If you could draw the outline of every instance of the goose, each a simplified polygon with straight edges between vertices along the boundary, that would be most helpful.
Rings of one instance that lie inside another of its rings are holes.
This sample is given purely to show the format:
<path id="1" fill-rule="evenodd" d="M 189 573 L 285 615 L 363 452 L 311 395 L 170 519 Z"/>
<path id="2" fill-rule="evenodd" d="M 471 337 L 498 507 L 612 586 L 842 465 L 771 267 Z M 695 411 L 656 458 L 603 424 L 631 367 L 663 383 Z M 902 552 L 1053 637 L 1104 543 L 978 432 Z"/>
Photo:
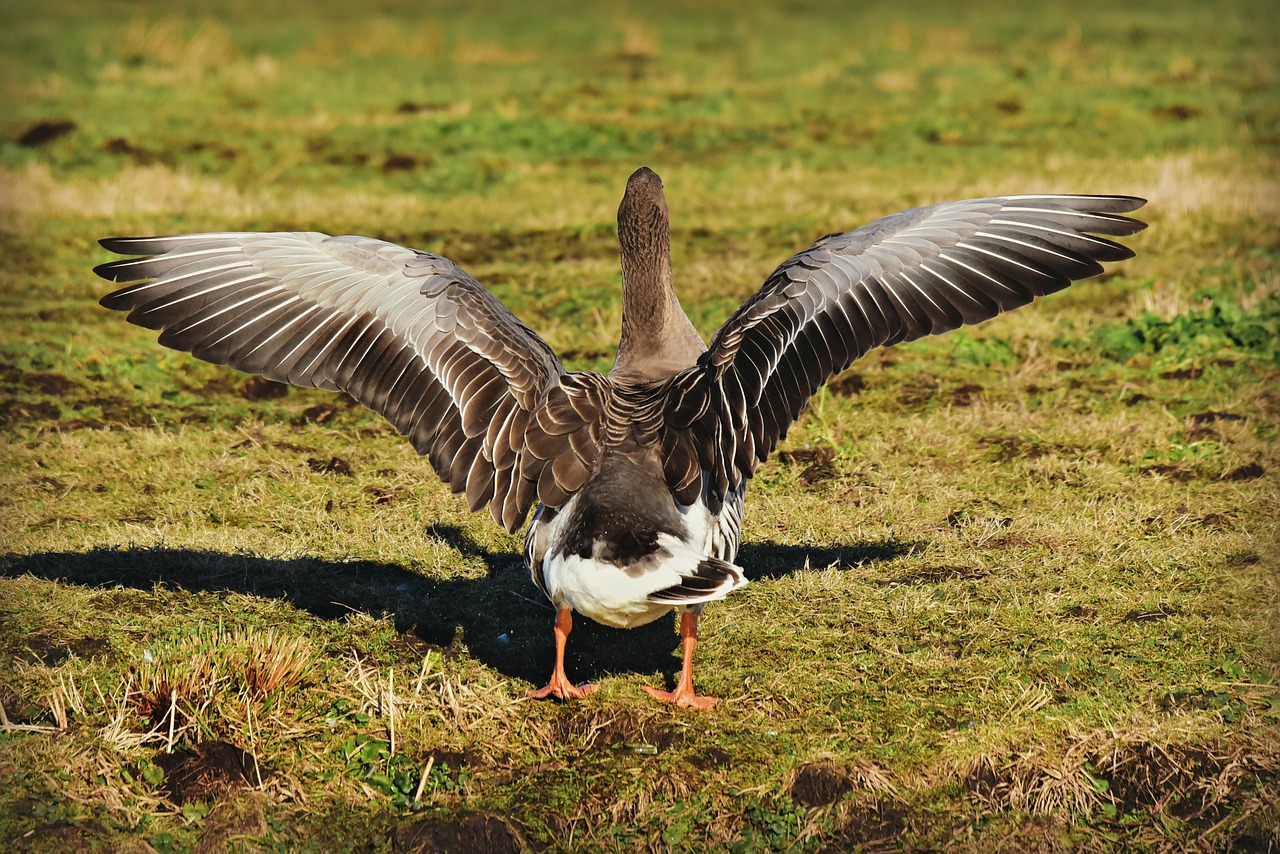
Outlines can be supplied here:
<path id="1" fill-rule="evenodd" d="M 1102 236 L 1132 236 L 1146 224 L 1125 216 L 1146 201 L 1125 195 L 1010 195 L 940 203 L 893 214 L 852 232 L 829 234 L 779 265 L 706 344 L 682 309 L 672 284 L 669 214 L 659 175 L 643 167 L 630 176 L 617 214 L 623 310 L 617 358 L 610 372 L 567 371 L 553 349 L 470 275 L 447 258 L 367 237 L 304 232 L 199 234 L 103 239 L 106 250 L 131 257 L 94 268 L 103 278 L 128 285 L 104 296 L 100 305 L 128 313 L 128 321 L 160 332 L 159 344 L 282 383 L 345 392 L 392 423 L 474 513 L 487 508 L 495 522 L 514 535 L 536 503 L 523 552 L 534 583 L 554 605 L 555 664 L 550 679 L 533 697 L 581 698 L 599 687 L 571 682 L 563 664 L 574 612 L 611 627 L 636 627 L 677 610 L 683 666 L 673 691 L 644 688 L 658 699 L 683 707 L 710 708 L 718 699 L 695 693 L 691 664 L 703 607 L 748 583 L 737 558 L 746 484 L 822 385 L 870 350 L 978 323 L 1103 271 L 1102 263 L 1133 258 L 1132 250 Z"/>

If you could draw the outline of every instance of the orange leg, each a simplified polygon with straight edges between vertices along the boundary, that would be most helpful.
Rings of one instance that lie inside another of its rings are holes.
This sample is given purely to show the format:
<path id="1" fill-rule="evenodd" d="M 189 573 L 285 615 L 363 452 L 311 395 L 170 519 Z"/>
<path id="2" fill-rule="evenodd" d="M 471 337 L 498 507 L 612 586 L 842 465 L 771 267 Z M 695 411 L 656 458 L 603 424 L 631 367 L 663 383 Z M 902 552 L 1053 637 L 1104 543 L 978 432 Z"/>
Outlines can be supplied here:
<path id="1" fill-rule="evenodd" d="M 686 610 L 681 617 L 680 631 L 683 648 L 683 659 L 681 675 L 675 690 L 670 692 L 658 690 L 649 686 L 642 686 L 647 693 L 654 697 L 681 707 L 709 709 L 719 702 L 718 698 L 695 695 L 692 677 L 692 655 L 697 639 L 697 628 L 698 614 Z"/>
<path id="2" fill-rule="evenodd" d="M 552 695 L 560 699 L 581 698 L 597 690 L 599 686 L 595 684 L 589 684 L 579 687 L 572 684 L 567 677 L 564 667 L 564 655 L 567 639 L 572 629 L 572 611 L 568 608 L 563 608 L 558 611 L 554 627 L 556 658 L 554 670 L 547 686 L 530 692 L 529 696 L 535 699 L 544 699 Z"/>

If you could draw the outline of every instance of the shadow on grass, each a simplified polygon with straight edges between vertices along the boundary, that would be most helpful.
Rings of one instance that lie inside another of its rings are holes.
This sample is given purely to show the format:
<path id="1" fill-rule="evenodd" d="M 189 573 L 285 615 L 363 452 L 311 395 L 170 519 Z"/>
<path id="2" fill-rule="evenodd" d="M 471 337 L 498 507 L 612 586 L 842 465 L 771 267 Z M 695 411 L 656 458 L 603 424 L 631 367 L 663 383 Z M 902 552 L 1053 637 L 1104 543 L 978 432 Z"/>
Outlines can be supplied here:
<path id="1" fill-rule="evenodd" d="M 304 557 L 282 559 L 243 554 L 168 548 L 98 549 L 87 551 L 0 556 L 0 577 L 26 575 L 89 587 L 128 587 L 147 591 L 158 585 L 190 591 L 231 592 L 279 599 L 323 619 L 340 620 L 356 612 L 392 619 L 398 631 L 445 648 L 459 635 L 473 657 L 507 676 L 541 685 L 551 671 L 553 656 L 551 629 L 554 611 L 532 584 L 520 553 L 494 552 L 476 544 L 456 527 L 436 526 L 427 532 L 456 548 L 465 558 L 481 560 L 488 572 L 484 577 L 442 581 L 427 578 L 401 566 L 373 561 L 335 561 Z M 678 668 L 677 640 L 672 621 L 661 619 L 635 630 L 612 629 L 578 617 L 568 648 L 570 678 L 588 682 L 618 672 L 674 674 Z M 738 558 L 752 580 L 779 578 L 809 566 L 854 566 L 907 553 L 911 544 L 888 542 L 842 548 L 811 548 L 764 543 L 743 545 Z"/>

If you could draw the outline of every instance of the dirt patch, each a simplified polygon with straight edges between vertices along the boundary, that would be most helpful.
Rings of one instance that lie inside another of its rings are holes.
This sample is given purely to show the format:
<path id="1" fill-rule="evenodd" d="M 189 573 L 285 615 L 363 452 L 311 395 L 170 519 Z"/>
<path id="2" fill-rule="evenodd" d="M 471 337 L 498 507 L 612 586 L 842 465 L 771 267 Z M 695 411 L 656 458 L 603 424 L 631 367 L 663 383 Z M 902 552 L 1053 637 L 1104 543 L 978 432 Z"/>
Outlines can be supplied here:
<path id="1" fill-rule="evenodd" d="M 252 447 L 268 447 L 292 453 L 314 453 L 316 448 L 285 441 L 270 441 L 263 430 L 255 428 L 251 430 L 242 430 L 246 438 L 231 445 L 232 449 L 240 449 Z"/>
<path id="2" fill-rule="evenodd" d="M 71 652 L 64 643 L 49 633 L 37 633 L 27 637 L 25 645 L 27 653 L 34 663 L 42 664 L 47 667 L 53 667 L 59 665 L 69 657 Z"/>
<path id="3" fill-rule="evenodd" d="M 90 658 L 102 652 L 110 649 L 110 642 L 104 637 L 84 637 L 68 642 L 67 647 L 72 653 L 81 658 Z"/>
<path id="4" fill-rule="evenodd" d="M 154 761 L 165 773 L 161 788 L 165 796 L 178 806 L 191 801 L 218 801 L 234 790 L 254 788 L 273 773 L 271 769 L 257 761 L 256 757 L 236 746 L 223 741 L 212 741 L 199 744 L 192 749 L 157 756 Z"/>
<path id="5" fill-rule="evenodd" d="M 417 102 L 405 100 L 399 103 L 395 109 L 395 113 L 407 115 L 426 113 L 433 113 L 445 111 L 452 109 L 454 105 L 450 102 Z"/>
<path id="6" fill-rule="evenodd" d="M 331 420 L 338 411 L 338 409 L 334 404 L 322 403 L 307 407 L 301 414 L 301 422 L 306 423 L 323 424 Z"/>
<path id="7" fill-rule="evenodd" d="M 911 817 L 905 809 L 898 805 L 877 800 L 869 805 L 861 805 L 849 811 L 838 825 L 833 835 L 819 851 L 828 854 L 858 850 L 870 851 L 903 850 L 902 836 L 912 827 Z"/>
<path id="8" fill-rule="evenodd" d="M 59 374 L 49 373 L 25 373 L 22 377 L 22 382 L 31 389 L 45 395 L 56 396 L 61 396 L 80 386 L 77 382 Z"/>
<path id="9" fill-rule="evenodd" d="M 938 386 L 934 384 L 923 384 L 919 385 L 910 385 L 897 395 L 897 401 L 904 406 L 913 408 L 933 400 L 938 391 Z"/>
<path id="10" fill-rule="evenodd" d="M 1179 103 L 1168 106 L 1158 107 L 1151 112 L 1155 117 L 1160 119 L 1183 122 L 1200 116 L 1204 113 L 1200 108 L 1193 105 Z"/>
<path id="11" fill-rule="evenodd" d="M 571 711 L 558 718 L 553 725 L 556 741 L 581 742 L 588 748 L 605 748 L 618 751 L 652 755 L 677 747 L 684 742 L 684 733 L 668 724 L 643 712 L 632 709 L 620 709 L 614 712 L 590 711 Z"/>
<path id="12" fill-rule="evenodd" d="M 362 492 L 372 497 L 375 506 L 389 506 L 405 499 L 413 498 L 413 491 L 407 487 L 399 486 L 386 488 L 375 485 L 368 485 L 362 488 Z"/>
<path id="13" fill-rule="evenodd" d="M 956 389 L 949 391 L 947 396 L 953 406 L 964 407 L 971 406 L 976 399 L 980 396 L 983 391 L 983 387 L 976 384 L 965 384 Z"/>
<path id="14" fill-rule="evenodd" d="M 1232 758 L 1198 748 L 1169 747 L 1163 748 L 1148 744 L 1138 744 L 1125 749 L 1112 756 L 1099 758 L 1095 764 L 1109 779 L 1109 790 L 1121 814 L 1139 810 L 1162 811 L 1181 819 L 1206 819 L 1215 822 L 1225 811 L 1224 798 L 1236 788 L 1224 773 Z"/>
<path id="15" fill-rule="evenodd" d="M 48 717 L 48 710 L 28 701 L 7 685 L 0 685 L 0 708 L 3 708 L 5 719 L 12 724 L 26 724 L 40 721 Z M 11 664 L 12 657 L 6 656 Z"/>
<path id="16" fill-rule="evenodd" d="M 479 754 L 467 750 L 457 751 L 438 748 L 432 750 L 422 762 L 430 760 L 435 768 L 448 768 L 455 771 L 476 765 Z"/>
<path id="17" fill-rule="evenodd" d="M 159 162 L 162 158 L 154 151 L 134 144 L 122 137 L 113 137 L 105 142 L 102 146 L 102 150 L 109 154 L 125 156 L 130 158 L 136 165 L 149 165 Z"/>
<path id="18" fill-rule="evenodd" d="M 25 147 L 36 147 L 44 145 L 70 133 L 77 129 L 77 123 L 71 120 L 63 119 L 59 120 L 44 120 L 32 125 L 17 138 L 18 145 Z"/>
<path id="19" fill-rule="evenodd" d="M 384 173 L 411 172 L 431 165 L 429 160 L 422 160 L 411 155 L 396 153 L 391 153 L 385 158 L 381 168 Z"/>
<path id="20" fill-rule="evenodd" d="M 865 390 L 866 386 L 865 378 L 859 373 L 854 372 L 843 375 L 826 386 L 833 393 L 844 396 L 854 396 Z"/>
<path id="21" fill-rule="evenodd" d="M 28 375 L 28 379 L 36 376 L 49 390 L 50 396 L 58 397 L 79 416 L 65 421 L 59 421 L 61 413 L 59 406 L 49 401 L 25 404 L 10 403 L 0 407 L 0 421 L 38 420 L 52 423 L 42 425 L 42 430 L 53 431 L 67 431 L 81 429 L 103 429 L 114 423 L 137 427 L 151 426 L 156 421 L 151 413 L 129 401 L 117 398 L 97 397 L 75 400 L 69 392 L 80 387 L 66 378 L 55 375 L 42 375 Z M 99 418 L 85 412 L 95 407 L 101 412 Z M 61 388 L 66 390 L 61 392 L 55 390 Z M 63 384 L 70 381 L 69 387 Z"/>
<path id="22" fill-rule="evenodd" d="M 58 406 L 47 401 L 27 402 L 12 400 L 0 402 L 0 424 L 14 424 L 50 421 L 58 419 L 61 413 Z"/>
<path id="23" fill-rule="evenodd" d="M 810 808 L 834 803 L 855 792 L 870 792 L 878 798 L 883 794 L 892 793 L 894 788 L 884 770 L 871 763 L 851 763 L 832 758 L 823 758 L 807 762 L 798 769 L 790 788 L 790 795 L 797 803 Z"/>
<path id="24" fill-rule="evenodd" d="M 487 852 L 491 854 L 505 854 L 524 851 L 527 847 L 519 833 L 501 818 L 487 814 L 473 813 L 460 818 L 448 819 L 430 818 L 405 825 L 396 830 L 392 840 L 392 851 L 399 852 L 428 852 L 443 854 L 468 854 L 472 852 Z"/>
<path id="25" fill-rule="evenodd" d="M 962 785 L 971 793 L 983 800 L 991 801 L 1003 784 L 992 763 L 985 762 L 975 765 L 962 779 Z"/>
<path id="26" fill-rule="evenodd" d="M 230 161 L 236 159 L 242 150 L 234 146 L 214 141 L 207 141 L 199 140 L 191 143 L 186 147 L 186 151 L 193 154 L 210 153 L 224 161 Z"/>
<path id="27" fill-rule="evenodd" d="M 857 788 L 856 779 L 843 764 L 830 761 L 821 761 L 805 764 L 799 769 L 790 789 L 790 794 L 796 802 L 808 807 L 815 807 L 833 803 Z"/>
<path id="28" fill-rule="evenodd" d="M 1230 518 L 1223 514 L 1211 513 L 1204 516 L 1199 519 L 1199 524 L 1207 528 L 1215 530 L 1234 530 L 1235 526 Z"/>
<path id="29" fill-rule="evenodd" d="M 1265 476 L 1265 469 L 1259 463 L 1252 463 L 1233 469 L 1222 476 L 1220 480 L 1237 482 L 1257 479 Z"/>
<path id="30" fill-rule="evenodd" d="M 839 472 L 832 463 L 816 463 L 803 469 L 799 476 L 799 480 L 807 485 L 812 486 L 836 478 Z"/>
<path id="31" fill-rule="evenodd" d="M 289 385 L 277 382 L 258 376 L 254 376 L 245 381 L 240 387 L 239 392 L 241 396 L 250 401 L 257 401 L 283 398 L 289 394 Z"/>
<path id="32" fill-rule="evenodd" d="M 1096 616 L 1097 610 L 1091 606 L 1076 605 L 1065 609 L 1062 613 L 1069 618 L 1086 620 L 1091 619 Z"/>
<path id="33" fill-rule="evenodd" d="M 104 826 L 94 820 L 84 824 L 62 821 L 39 825 L 31 834 L 17 840 L 16 851 L 47 852 L 51 851 L 80 853 L 104 850 L 102 839 L 108 834 Z"/>
<path id="34" fill-rule="evenodd" d="M 1176 609 L 1161 606 L 1154 609 L 1147 609 L 1143 610 L 1137 609 L 1131 610 L 1125 614 L 1121 621 L 1123 623 L 1146 622 L 1158 621 L 1168 619 L 1178 614 Z"/>
<path id="35" fill-rule="evenodd" d="M 727 768 L 732 767 L 732 755 L 726 750 L 716 746 L 712 746 L 698 753 L 690 756 L 686 759 L 691 765 L 704 771 L 719 768 Z"/>
<path id="36" fill-rule="evenodd" d="M 808 485 L 814 485 L 835 478 L 838 473 L 834 463 L 836 455 L 834 448 L 826 446 L 779 452 L 778 457 L 779 461 L 788 464 L 802 464 L 806 466 L 799 475 L 799 480 Z"/>
<path id="37" fill-rule="evenodd" d="M 316 458 L 308 458 L 307 464 L 311 471 L 324 474 L 332 474 L 349 477 L 353 476 L 354 472 L 350 463 L 341 457 L 333 456 L 327 461 Z"/>

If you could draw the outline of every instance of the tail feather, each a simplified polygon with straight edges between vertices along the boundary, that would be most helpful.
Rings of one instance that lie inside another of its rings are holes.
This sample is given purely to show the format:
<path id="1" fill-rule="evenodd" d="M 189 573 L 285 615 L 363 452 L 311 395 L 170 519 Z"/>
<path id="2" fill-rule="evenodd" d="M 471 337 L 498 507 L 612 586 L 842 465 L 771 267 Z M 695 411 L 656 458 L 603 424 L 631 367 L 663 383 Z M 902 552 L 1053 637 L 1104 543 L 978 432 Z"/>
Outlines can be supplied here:
<path id="1" fill-rule="evenodd" d="M 652 602 L 679 604 L 696 604 L 722 599 L 730 592 L 746 584 L 747 580 L 740 568 L 728 562 L 711 557 L 703 557 L 692 574 L 684 576 L 681 583 L 657 591 L 646 597 Z"/>

